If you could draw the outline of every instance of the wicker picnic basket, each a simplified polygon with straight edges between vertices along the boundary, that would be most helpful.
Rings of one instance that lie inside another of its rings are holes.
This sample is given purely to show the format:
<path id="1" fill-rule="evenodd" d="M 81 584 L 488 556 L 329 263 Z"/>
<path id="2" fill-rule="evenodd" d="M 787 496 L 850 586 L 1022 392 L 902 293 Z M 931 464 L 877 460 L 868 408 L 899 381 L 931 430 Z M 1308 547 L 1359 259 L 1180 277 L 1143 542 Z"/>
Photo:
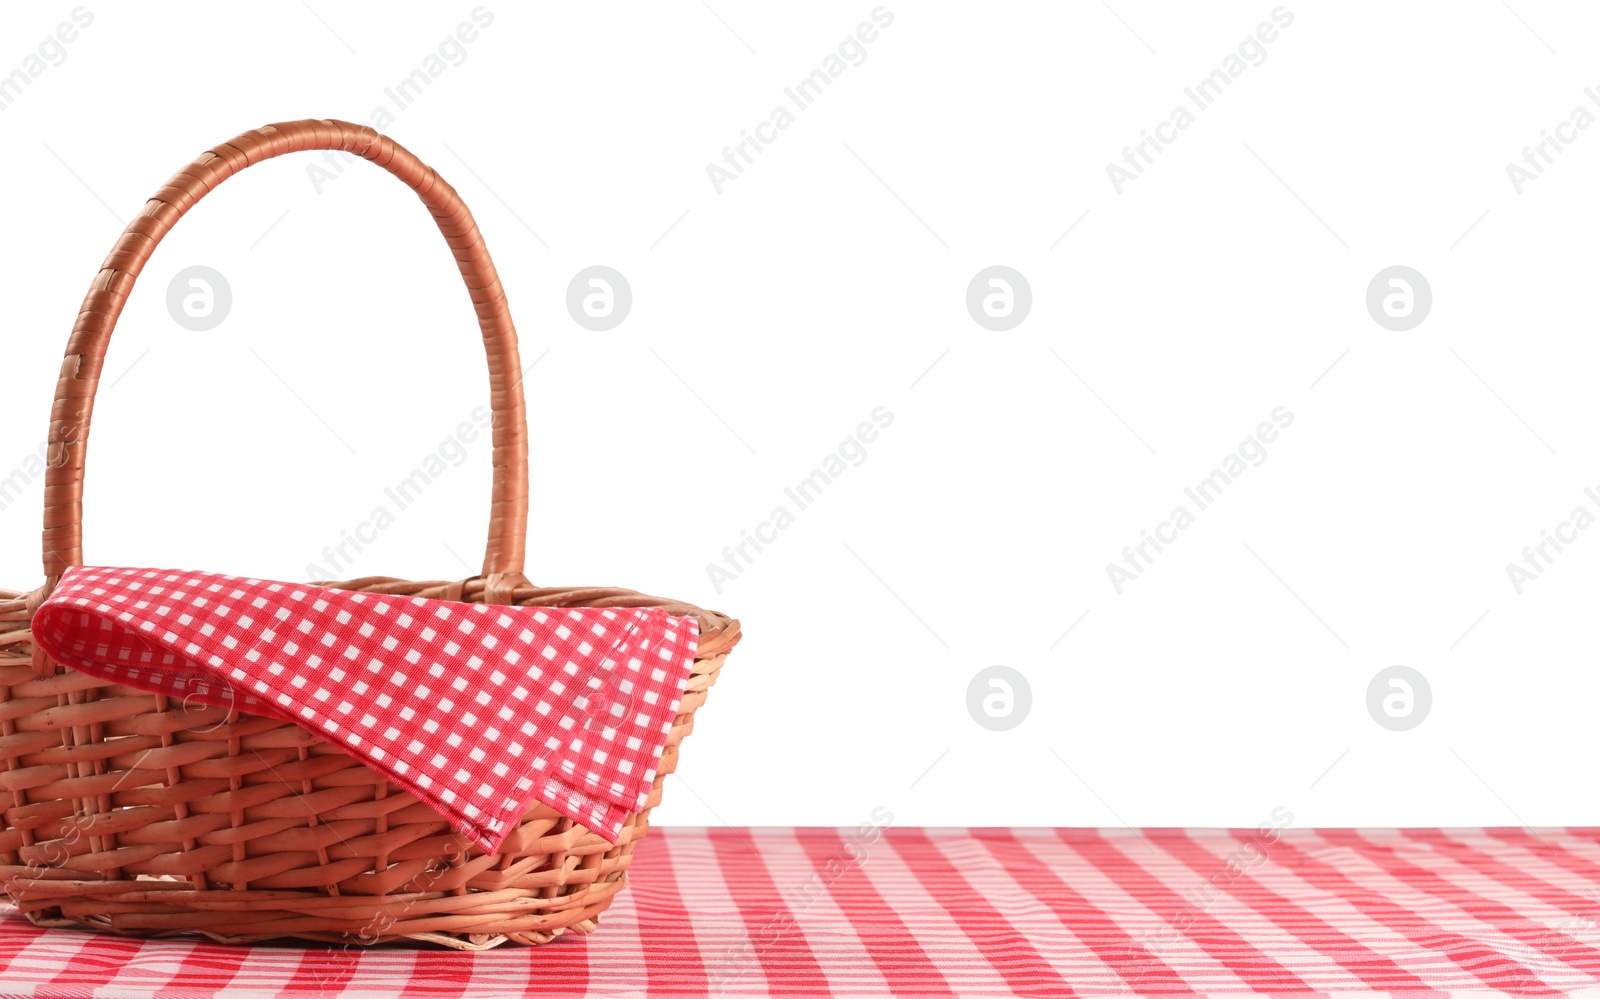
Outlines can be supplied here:
<path id="1" fill-rule="evenodd" d="M 588 933 L 625 883 L 629 862 L 697 710 L 740 633 L 738 622 L 718 613 L 613 587 L 537 587 L 522 576 L 528 489 L 527 436 L 516 335 L 503 289 L 475 221 L 455 190 L 413 154 L 369 128 L 328 119 L 266 125 L 215 147 L 172 176 L 128 226 L 95 278 L 72 329 L 51 412 L 45 493 L 44 584 L 33 592 L 0 592 L 0 890 L 38 925 L 83 926 L 138 937 L 194 932 L 231 944 L 286 937 L 351 944 L 423 939 L 463 950 L 547 942 L 565 931 Z M 563 607 L 658 607 L 699 617 L 700 637 L 696 662 L 646 807 L 628 820 L 617 845 L 540 803 L 528 810 L 497 854 L 484 854 L 408 793 L 309 730 L 274 719 L 194 705 L 101 681 L 49 661 L 32 643 L 29 621 L 67 567 L 81 564 L 81 490 L 92 407 L 110 335 L 142 268 L 172 225 L 215 186 L 254 163 L 304 150 L 338 150 L 366 158 L 413 188 L 450 245 L 473 302 L 488 355 L 493 412 L 493 494 L 483 575 L 456 582 L 415 582 L 374 576 L 325 586 L 459 601 Z"/>

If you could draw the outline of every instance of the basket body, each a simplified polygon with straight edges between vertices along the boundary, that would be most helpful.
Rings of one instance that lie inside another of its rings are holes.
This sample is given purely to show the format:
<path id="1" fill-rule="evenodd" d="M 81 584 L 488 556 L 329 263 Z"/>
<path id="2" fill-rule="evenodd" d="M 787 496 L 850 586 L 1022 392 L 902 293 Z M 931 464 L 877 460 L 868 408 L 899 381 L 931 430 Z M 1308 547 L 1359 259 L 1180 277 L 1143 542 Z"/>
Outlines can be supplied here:
<path id="1" fill-rule="evenodd" d="M 630 817 L 616 845 L 538 802 L 496 854 L 485 854 L 409 794 L 310 730 L 270 718 L 195 705 L 112 684 L 58 665 L 47 675 L 34 671 L 28 623 L 39 595 L 0 592 L 0 812 L 0 886 L 32 921 L 45 926 L 84 926 L 138 937 L 198 932 L 220 942 L 245 943 L 280 937 L 364 945 L 406 939 L 477 951 L 505 943 L 542 944 L 565 932 L 588 933 L 625 883 L 629 860 L 699 708 L 739 633 L 737 622 L 693 607 L 618 589 L 524 589 L 513 592 L 515 604 L 551 606 L 656 606 L 701 618 L 699 651 L 646 808 Z M 440 599 L 482 600 L 484 583 L 421 583 L 371 578 L 327 586 Z"/>

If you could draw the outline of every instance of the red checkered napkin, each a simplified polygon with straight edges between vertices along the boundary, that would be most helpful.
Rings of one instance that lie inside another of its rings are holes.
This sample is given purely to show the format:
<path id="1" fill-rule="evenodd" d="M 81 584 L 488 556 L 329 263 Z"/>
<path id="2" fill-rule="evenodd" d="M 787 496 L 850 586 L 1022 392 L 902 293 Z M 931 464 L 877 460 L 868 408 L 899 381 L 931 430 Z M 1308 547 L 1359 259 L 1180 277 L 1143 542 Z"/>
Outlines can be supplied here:
<path id="1" fill-rule="evenodd" d="M 34 640 L 54 660 L 101 679 L 190 701 L 288 720 L 320 733 L 415 795 L 488 852 L 495 852 L 535 798 L 616 843 L 627 815 L 643 807 L 690 674 L 698 639 L 698 619 L 653 608 L 541 608 L 462 603 L 181 571 L 128 568 L 70 567 L 32 621 Z"/>

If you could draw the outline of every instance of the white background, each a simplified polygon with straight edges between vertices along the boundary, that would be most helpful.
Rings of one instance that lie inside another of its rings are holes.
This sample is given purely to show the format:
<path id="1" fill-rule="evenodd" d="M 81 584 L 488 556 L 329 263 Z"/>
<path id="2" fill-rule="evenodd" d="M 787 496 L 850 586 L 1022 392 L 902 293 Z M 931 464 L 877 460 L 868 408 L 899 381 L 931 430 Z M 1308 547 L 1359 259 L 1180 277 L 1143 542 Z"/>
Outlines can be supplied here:
<path id="1" fill-rule="evenodd" d="M 1520 195 L 1505 170 L 1599 86 L 1595 10 L 1545 0 L 1452 4 L 1288 3 L 1294 24 L 1121 195 L 1105 172 L 1269 16 L 1275 3 L 886 4 L 894 23 L 735 181 L 718 194 L 705 170 L 871 15 L 872 0 L 782 5 L 710 0 L 567 9 L 496 1 L 490 26 L 386 130 L 452 179 L 478 214 L 520 324 L 534 437 L 530 577 L 541 583 L 624 585 L 727 610 L 746 627 L 655 818 L 662 823 L 853 824 L 885 805 L 900 824 L 1253 825 L 1286 806 L 1298 825 L 1600 823 L 1592 782 L 1600 531 L 1587 532 L 1519 596 L 1504 569 L 1599 486 L 1593 241 L 1600 128 L 1586 130 Z M 86 499 L 86 559 L 298 579 L 488 396 L 473 316 L 444 245 L 410 192 L 361 161 L 317 191 L 302 155 L 259 166 L 207 198 L 158 250 L 118 329 L 96 412 Z M 60 354 L 83 292 L 123 225 L 167 176 L 204 149 L 258 124 L 311 116 L 366 121 L 477 5 L 314 3 L 87 5 L 95 20 L 0 116 L 6 186 L 1 477 L 43 440 Z M 477 571 L 487 510 L 488 444 L 481 440 L 342 575 L 458 578 Z M 1295 419 L 1254 466 L 1121 596 L 1105 571 L 1279 405 Z M 894 424 L 738 578 L 715 590 L 706 569 L 880 405 Z M 611 333 L 582 330 L 565 311 L 567 281 L 592 263 L 618 268 L 633 286 L 633 313 Z M 1016 267 L 1032 284 L 1032 313 L 1008 333 L 980 329 L 963 306 L 968 280 L 992 263 Z M 232 284 L 233 312 L 214 332 L 180 329 L 163 301 L 171 276 L 192 263 L 217 268 Z M 1416 330 L 1390 333 L 1366 313 L 1367 282 L 1392 263 L 1418 268 L 1433 286 L 1433 311 Z M 1387 732 L 1366 713 L 1368 680 L 1396 663 L 1422 671 L 1433 689 L 1433 713 L 1411 732 Z M 985 731 L 966 712 L 968 681 L 996 663 L 1022 671 L 1032 687 L 1032 713 L 1012 732 Z M 0 512 L 0 585 L 37 586 L 39 482 Z M 0 10 L 0 74 L 18 68 L 75 5 L 12 2 Z"/>

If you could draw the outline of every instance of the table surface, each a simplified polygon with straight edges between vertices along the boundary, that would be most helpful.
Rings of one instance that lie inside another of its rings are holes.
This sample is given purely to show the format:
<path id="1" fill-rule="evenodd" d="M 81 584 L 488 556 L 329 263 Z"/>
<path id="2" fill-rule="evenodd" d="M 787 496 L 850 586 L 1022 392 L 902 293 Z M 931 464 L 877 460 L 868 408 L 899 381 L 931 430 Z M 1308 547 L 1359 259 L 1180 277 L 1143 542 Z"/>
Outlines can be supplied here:
<path id="1" fill-rule="evenodd" d="M 474 954 L 429 947 L 345 948 L 286 944 L 231 947 L 184 939 L 141 941 L 88 932 L 37 929 L 10 909 L 0 909 L 0 996 L 479 996 L 938 995 L 987 996 L 1330 994 L 1600 995 L 1600 829 L 1215 830 L 937 829 L 888 827 L 867 838 L 850 829 L 656 828 L 638 848 L 627 888 L 593 933 L 534 948 L 509 946 Z"/>

